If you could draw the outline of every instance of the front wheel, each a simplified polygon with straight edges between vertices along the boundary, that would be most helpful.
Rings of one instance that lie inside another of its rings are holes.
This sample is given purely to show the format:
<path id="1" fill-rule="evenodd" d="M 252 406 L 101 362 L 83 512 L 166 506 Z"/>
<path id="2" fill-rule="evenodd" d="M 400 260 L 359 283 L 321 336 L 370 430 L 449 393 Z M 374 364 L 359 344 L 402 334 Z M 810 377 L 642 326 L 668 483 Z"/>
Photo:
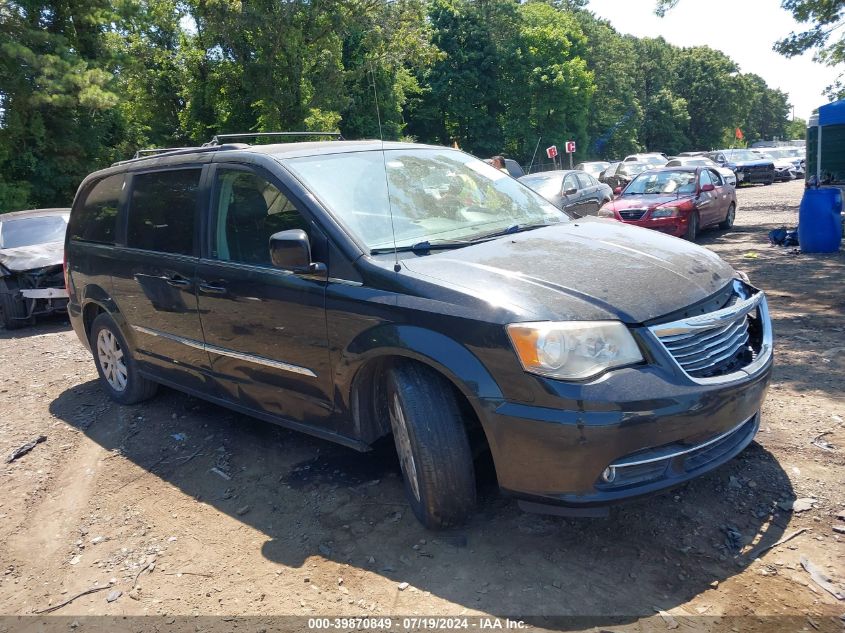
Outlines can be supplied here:
<path id="1" fill-rule="evenodd" d="M 697 211 L 693 211 L 689 217 L 686 231 L 684 235 L 684 239 L 694 242 L 698 236 L 699 226 L 699 216 Z"/>
<path id="2" fill-rule="evenodd" d="M 452 385 L 431 369 L 411 361 L 400 361 L 388 370 L 385 390 L 386 406 L 404 479 L 406 494 L 414 514 L 425 527 L 432 529 L 446 528 L 463 524 L 474 510 L 476 499 L 475 480 L 472 454 L 458 403 Z"/>
<path id="3" fill-rule="evenodd" d="M 732 228 L 735 220 L 735 204 L 731 203 L 726 214 L 725 218 L 719 225 L 720 229 L 726 230 Z"/>
<path id="4" fill-rule="evenodd" d="M 104 313 L 96 317 L 91 328 L 90 341 L 95 363 L 102 386 L 112 399 L 122 404 L 134 404 L 150 398 L 156 393 L 158 385 L 140 375 L 134 358 L 118 326 L 110 316 Z"/>

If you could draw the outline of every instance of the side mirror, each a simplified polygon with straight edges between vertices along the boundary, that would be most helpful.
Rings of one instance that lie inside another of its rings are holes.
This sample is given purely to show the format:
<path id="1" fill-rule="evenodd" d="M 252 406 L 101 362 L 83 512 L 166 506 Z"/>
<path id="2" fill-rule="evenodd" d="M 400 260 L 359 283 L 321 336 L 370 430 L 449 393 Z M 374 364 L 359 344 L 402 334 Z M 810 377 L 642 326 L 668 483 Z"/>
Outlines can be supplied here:
<path id="1" fill-rule="evenodd" d="M 578 191 L 578 189 L 573 187 L 568 189 L 564 190 L 564 195 L 568 195 L 567 196 L 576 194 Z"/>
<path id="2" fill-rule="evenodd" d="M 613 189 L 614 196 L 615 195 L 620 195 L 622 191 L 622 187 L 620 186 L 618 186 Z"/>
<path id="3" fill-rule="evenodd" d="M 702 186 L 701 189 L 702 192 L 708 192 L 716 190 L 715 189 L 715 185 L 709 183 Z"/>
<path id="4" fill-rule="evenodd" d="M 306 233 L 301 228 L 274 233 L 269 240 L 269 247 L 272 263 L 275 267 L 301 274 L 314 274 L 325 272 L 326 268 L 324 264 L 312 262 L 311 257 L 310 241 Z"/>

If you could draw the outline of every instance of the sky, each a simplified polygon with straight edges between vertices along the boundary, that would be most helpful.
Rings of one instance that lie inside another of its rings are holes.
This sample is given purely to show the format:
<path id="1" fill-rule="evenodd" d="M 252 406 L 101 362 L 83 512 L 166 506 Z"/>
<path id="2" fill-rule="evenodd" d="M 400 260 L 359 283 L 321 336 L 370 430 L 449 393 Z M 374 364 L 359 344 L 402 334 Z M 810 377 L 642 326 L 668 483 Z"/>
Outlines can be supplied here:
<path id="1" fill-rule="evenodd" d="M 589 0 L 588 9 L 601 18 L 608 20 L 617 31 L 641 37 L 662 37 L 676 46 L 691 46 L 706 45 L 725 53 L 739 65 L 741 72 L 759 74 L 771 88 L 777 88 L 788 94 L 795 116 L 806 120 L 814 109 L 828 102 L 821 92 L 833 82 L 841 68 L 829 67 L 812 61 L 812 53 L 788 59 L 771 50 L 774 42 L 794 31 L 804 30 L 803 26 L 794 20 L 791 13 L 781 8 L 779 0 L 682 0 L 662 18 L 654 15 L 655 0 Z"/>

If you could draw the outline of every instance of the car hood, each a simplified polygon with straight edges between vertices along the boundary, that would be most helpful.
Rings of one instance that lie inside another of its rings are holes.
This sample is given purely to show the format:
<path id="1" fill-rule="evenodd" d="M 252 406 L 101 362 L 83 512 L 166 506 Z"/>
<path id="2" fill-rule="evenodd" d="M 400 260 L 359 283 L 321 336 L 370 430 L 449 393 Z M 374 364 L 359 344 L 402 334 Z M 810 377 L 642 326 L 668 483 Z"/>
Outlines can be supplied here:
<path id="1" fill-rule="evenodd" d="M 420 278 L 469 294 L 486 302 L 518 313 L 521 320 L 595 320 L 618 319 L 630 324 L 641 323 L 668 314 L 710 296 L 725 286 L 735 275 L 733 269 L 711 251 L 670 236 L 608 220 L 585 218 L 574 222 L 537 229 L 450 251 L 404 259 L 405 267 Z"/>
<path id="2" fill-rule="evenodd" d="M 680 204 L 690 199 L 692 196 L 688 194 L 680 195 L 670 194 L 672 195 L 623 195 L 609 203 L 606 207 L 615 211 L 618 211 L 633 208 L 650 210 L 663 205 L 673 203 Z"/>
<path id="3" fill-rule="evenodd" d="M 19 272 L 63 264 L 63 242 L 59 241 L 23 247 L 0 249 L 0 265 L 13 272 Z"/>
<path id="4" fill-rule="evenodd" d="M 795 168 L 795 164 L 792 160 L 786 159 L 775 159 L 772 161 L 776 168 L 780 168 L 793 169 Z"/>

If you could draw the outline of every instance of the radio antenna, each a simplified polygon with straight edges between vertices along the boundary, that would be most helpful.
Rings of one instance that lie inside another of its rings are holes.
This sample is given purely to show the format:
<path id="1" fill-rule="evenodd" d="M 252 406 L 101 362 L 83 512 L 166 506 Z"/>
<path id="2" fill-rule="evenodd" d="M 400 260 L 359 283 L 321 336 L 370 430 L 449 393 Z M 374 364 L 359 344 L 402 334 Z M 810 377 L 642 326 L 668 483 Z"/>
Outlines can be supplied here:
<path id="1" fill-rule="evenodd" d="M 378 101 L 378 96 L 375 77 L 372 66 L 370 63 L 369 69 L 374 95 L 375 107 L 376 111 L 383 162 L 385 183 L 386 187 L 388 202 L 388 206 L 394 250 L 394 272 L 400 272 L 401 268 L 398 258 L 398 250 L 396 240 L 389 181 L 387 170 L 386 154 L 384 146 L 384 141 Z"/>

